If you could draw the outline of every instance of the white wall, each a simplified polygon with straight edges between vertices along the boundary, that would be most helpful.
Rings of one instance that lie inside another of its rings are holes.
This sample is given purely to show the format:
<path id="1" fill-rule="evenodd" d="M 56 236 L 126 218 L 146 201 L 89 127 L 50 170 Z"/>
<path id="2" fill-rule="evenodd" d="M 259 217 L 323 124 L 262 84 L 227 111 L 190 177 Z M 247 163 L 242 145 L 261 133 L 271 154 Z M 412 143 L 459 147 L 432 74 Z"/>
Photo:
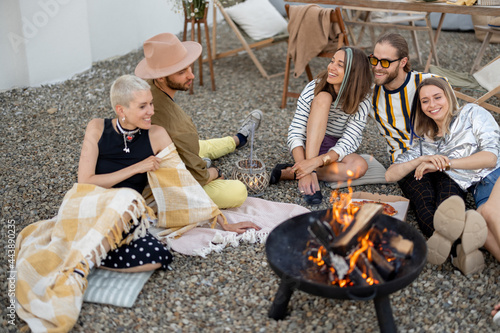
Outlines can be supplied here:
<path id="1" fill-rule="evenodd" d="M 28 80 L 28 76 L 25 47 L 24 40 L 22 36 L 22 21 L 16 18 L 20 18 L 20 11 L 18 3 L 13 1 L 0 1 L 0 84 L 0 88 L 21 85 Z"/>
<path id="2" fill-rule="evenodd" d="M 91 67 L 93 62 L 125 54 L 142 46 L 143 41 L 161 32 L 180 33 L 183 28 L 183 14 L 173 10 L 172 0 L 0 0 L 0 91 L 16 87 L 33 86 L 65 80 Z M 213 16 L 209 12 L 209 20 Z"/>
<path id="3" fill-rule="evenodd" d="M 89 19 L 88 21 L 92 55 L 92 61 L 102 60 L 118 55 L 122 55 L 140 47 L 145 40 L 159 33 L 166 32 L 171 32 L 176 34 L 183 30 L 184 15 L 180 12 L 176 13 L 171 2 L 164 0 L 148 0 L 144 1 L 130 0 L 87 0 L 88 4 Z"/>

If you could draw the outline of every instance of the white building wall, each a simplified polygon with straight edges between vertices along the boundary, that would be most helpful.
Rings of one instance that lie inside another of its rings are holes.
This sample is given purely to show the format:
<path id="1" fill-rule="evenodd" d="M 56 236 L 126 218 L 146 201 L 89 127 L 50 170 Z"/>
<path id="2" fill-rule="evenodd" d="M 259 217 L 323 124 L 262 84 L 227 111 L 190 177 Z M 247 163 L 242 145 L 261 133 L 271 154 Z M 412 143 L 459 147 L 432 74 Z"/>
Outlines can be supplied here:
<path id="1" fill-rule="evenodd" d="M 142 46 L 143 41 L 161 32 L 171 32 L 176 34 L 182 31 L 184 18 L 182 13 L 177 12 L 173 9 L 172 0 L 0 0 L 0 90 L 10 89 L 15 87 L 34 86 L 62 81 L 91 67 L 93 62 L 125 54 Z"/>
<path id="2" fill-rule="evenodd" d="M 0 1 L 0 89 L 14 86 L 21 86 L 28 82 L 28 74 L 24 38 L 23 40 L 22 26 L 19 4 L 15 1 L 6 0 L 8 1 Z"/>
<path id="3" fill-rule="evenodd" d="M 95 61 L 106 59 L 114 56 L 126 54 L 132 50 L 140 48 L 145 40 L 159 33 L 166 32 L 171 32 L 176 34 L 183 30 L 184 15 L 180 12 L 175 12 L 170 1 L 164 0 L 149 0 L 145 1 L 129 0 L 87 0 L 88 4 L 88 12 L 90 13 L 88 21 L 92 54 L 92 60 Z"/>

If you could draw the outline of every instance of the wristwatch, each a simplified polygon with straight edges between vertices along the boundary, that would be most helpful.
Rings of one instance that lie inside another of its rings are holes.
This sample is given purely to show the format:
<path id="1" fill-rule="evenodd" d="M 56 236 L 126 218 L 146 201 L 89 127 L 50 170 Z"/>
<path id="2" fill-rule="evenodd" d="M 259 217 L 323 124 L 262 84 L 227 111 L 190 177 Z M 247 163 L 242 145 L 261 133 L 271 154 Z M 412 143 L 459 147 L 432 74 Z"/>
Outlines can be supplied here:
<path id="1" fill-rule="evenodd" d="M 327 165 L 330 164 L 331 158 L 328 154 L 324 154 L 326 155 L 323 155 L 322 159 L 323 163 L 322 167 Z"/>
<path id="2" fill-rule="evenodd" d="M 223 174 L 222 175 L 222 171 L 218 168 L 215 167 L 215 168 L 217 171 L 218 175 L 216 179 L 217 179 L 221 178 Z"/>

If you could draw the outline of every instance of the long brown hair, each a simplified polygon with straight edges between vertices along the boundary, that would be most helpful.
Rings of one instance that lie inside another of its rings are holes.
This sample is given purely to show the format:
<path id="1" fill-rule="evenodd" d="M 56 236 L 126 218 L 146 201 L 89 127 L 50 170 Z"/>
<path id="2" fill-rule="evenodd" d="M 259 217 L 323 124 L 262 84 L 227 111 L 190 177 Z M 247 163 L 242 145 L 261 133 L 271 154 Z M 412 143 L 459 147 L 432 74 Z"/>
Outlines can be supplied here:
<path id="1" fill-rule="evenodd" d="M 444 134 L 449 133 L 449 126 L 453 117 L 459 112 L 459 106 L 455 94 L 446 79 L 437 77 L 431 77 L 422 81 L 417 88 L 413 101 L 411 112 L 411 125 L 413 133 L 420 137 L 426 135 L 434 141 L 439 129 L 435 121 L 424 113 L 421 106 L 420 95 L 421 88 L 425 86 L 435 86 L 443 91 L 444 95 L 448 102 L 448 111 L 445 123 Z"/>
<path id="2" fill-rule="evenodd" d="M 371 92 L 372 78 L 370 65 L 366 54 L 361 49 L 350 47 L 343 47 L 336 51 L 344 50 L 344 53 L 347 48 L 352 49 L 352 62 L 350 74 L 344 90 L 339 101 L 343 111 L 347 114 L 354 114 L 358 109 L 359 105 L 367 96 Z M 327 91 L 332 95 L 334 101 L 338 97 L 334 89 L 333 85 L 327 82 L 328 70 L 323 70 L 317 77 L 317 83 L 314 92 L 315 97 L 320 91 Z"/>

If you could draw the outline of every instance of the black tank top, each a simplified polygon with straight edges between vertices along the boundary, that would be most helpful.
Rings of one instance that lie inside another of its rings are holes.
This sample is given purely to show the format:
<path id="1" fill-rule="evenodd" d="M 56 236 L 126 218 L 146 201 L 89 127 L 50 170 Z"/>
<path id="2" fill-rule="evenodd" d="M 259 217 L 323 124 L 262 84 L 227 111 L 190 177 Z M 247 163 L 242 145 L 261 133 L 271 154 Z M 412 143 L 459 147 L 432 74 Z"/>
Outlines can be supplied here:
<path id="1" fill-rule="evenodd" d="M 119 133 L 113 128 L 111 119 L 105 119 L 104 124 L 104 129 L 101 137 L 98 143 L 99 153 L 97 161 L 95 174 L 105 174 L 117 171 L 141 161 L 154 154 L 150 143 L 148 130 L 141 130 L 141 134 L 136 134 L 132 141 L 126 143 L 130 151 L 129 154 L 123 150 L 125 148 L 123 139 L 123 135 Z M 134 189 L 141 194 L 147 184 L 147 173 L 141 173 L 133 176 L 113 186 L 115 188 L 128 187 Z"/>

